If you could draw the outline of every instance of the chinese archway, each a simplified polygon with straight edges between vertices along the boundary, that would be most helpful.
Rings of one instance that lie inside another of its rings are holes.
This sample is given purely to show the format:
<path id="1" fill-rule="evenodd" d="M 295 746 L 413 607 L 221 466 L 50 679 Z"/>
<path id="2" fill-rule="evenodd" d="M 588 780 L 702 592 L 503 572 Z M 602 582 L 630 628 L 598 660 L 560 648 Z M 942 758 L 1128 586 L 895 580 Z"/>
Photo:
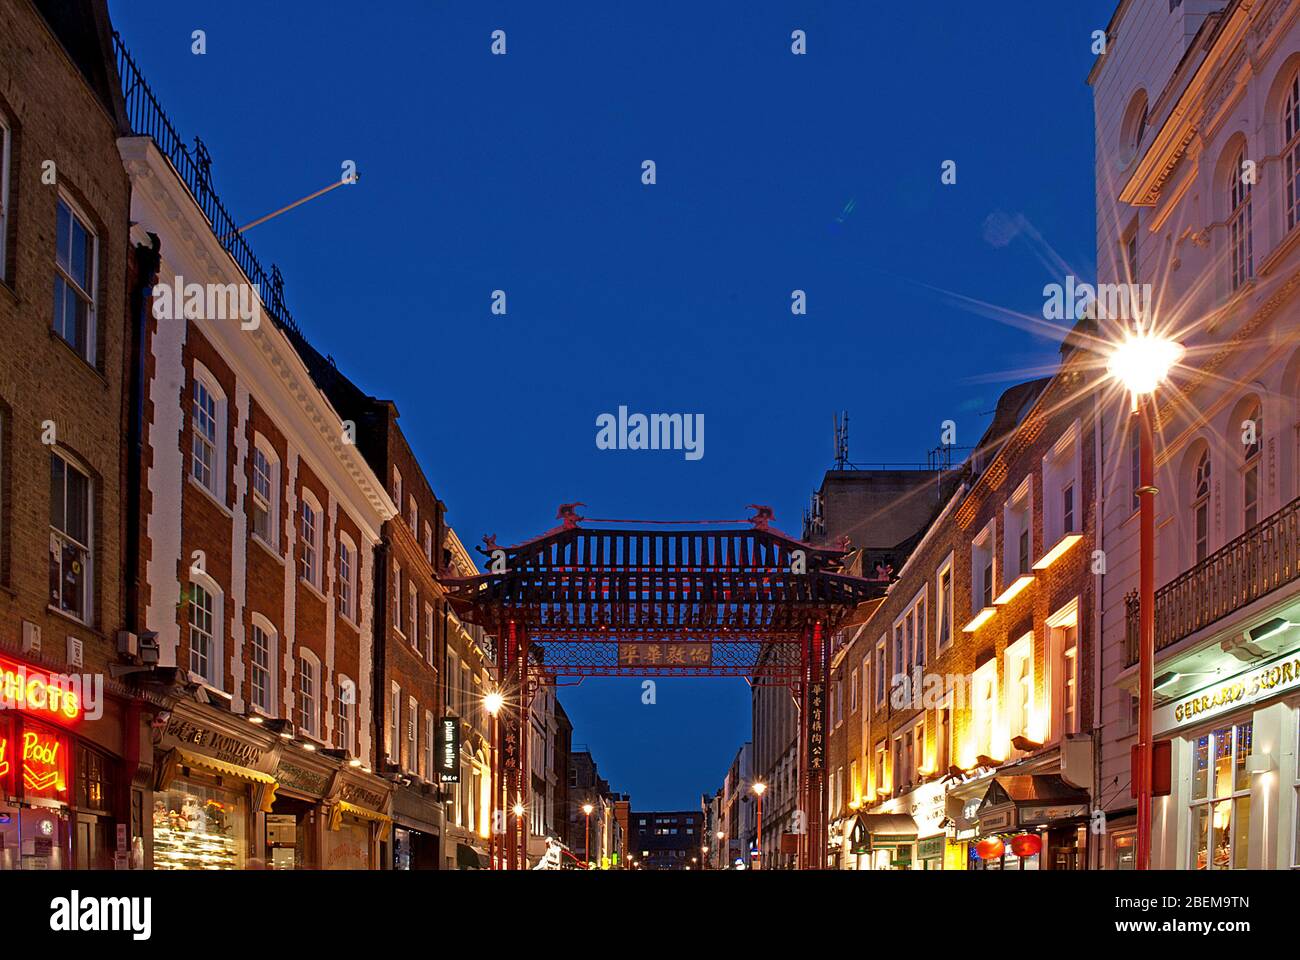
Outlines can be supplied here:
<path id="1" fill-rule="evenodd" d="M 603 676 L 698 676 L 747 678 L 752 685 L 788 685 L 800 706 L 800 797 L 806 831 L 800 836 L 799 865 L 804 869 L 824 867 L 827 835 L 826 694 L 831 638 L 859 606 L 882 596 L 885 583 L 843 573 L 845 550 L 811 546 L 770 528 L 770 508 L 745 521 L 676 523 L 657 528 L 651 521 L 589 521 L 576 514 L 577 503 L 560 507 L 561 525 L 521 544 L 503 548 L 485 536 L 486 574 L 444 580 L 450 603 L 463 620 L 480 625 L 492 639 L 502 704 L 494 730 L 497 761 L 492 780 L 492 825 L 502 866 L 515 869 L 527 867 L 527 825 L 517 811 L 529 808 L 527 717 L 537 687 Z M 652 529 L 593 529 L 580 522 L 643 525 Z"/>

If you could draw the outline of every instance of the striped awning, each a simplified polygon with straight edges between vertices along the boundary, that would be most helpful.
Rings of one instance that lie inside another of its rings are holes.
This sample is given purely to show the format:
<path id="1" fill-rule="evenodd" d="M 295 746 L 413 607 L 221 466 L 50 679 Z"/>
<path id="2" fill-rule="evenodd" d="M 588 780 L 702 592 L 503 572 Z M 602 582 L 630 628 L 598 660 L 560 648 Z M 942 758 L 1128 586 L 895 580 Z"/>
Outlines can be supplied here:
<path id="1" fill-rule="evenodd" d="M 380 840 L 387 839 L 393 820 L 387 815 L 377 811 L 341 800 L 336 803 L 330 819 L 330 829 L 336 831 L 342 828 L 342 816 L 345 814 L 380 824 Z"/>
<path id="2" fill-rule="evenodd" d="M 268 774 L 177 747 L 170 752 L 166 762 L 167 766 L 199 769 L 223 777 L 227 777 L 258 786 L 264 786 L 260 807 L 263 812 L 269 812 L 274 800 L 278 783 L 274 777 Z"/>

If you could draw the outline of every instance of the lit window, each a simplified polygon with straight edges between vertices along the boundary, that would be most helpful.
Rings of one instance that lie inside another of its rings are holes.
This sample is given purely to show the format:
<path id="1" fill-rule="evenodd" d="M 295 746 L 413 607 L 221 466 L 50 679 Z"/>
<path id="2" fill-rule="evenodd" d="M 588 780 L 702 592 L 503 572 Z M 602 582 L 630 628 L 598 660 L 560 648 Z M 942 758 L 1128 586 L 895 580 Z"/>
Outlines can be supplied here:
<path id="1" fill-rule="evenodd" d="M 54 331 L 89 363 L 95 364 L 95 335 L 96 313 L 95 293 L 97 278 L 97 242 L 94 233 L 65 197 L 60 196 L 57 202 L 57 215 L 53 323 Z"/>
<path id="2" fill-rule="evenodd" d="M 277 469 L 277 462 L 260 443 L 254 446 L 252 461 L 252 499 L 253 533 L 268 545 L 276 547 L 277 534 L 275 521 L 278 498 Z"/>
<path id="3" fill-rule="evenodd" d="M 90 622 L 92 604 L 91 479 L 68 459 L 56 452 L 51 454 L 50 499 L 51 504 L 49 581 L 51 606 L 86 622 Z"/>
<path id="4" fill-rule="evenodd" d="M 1244 869 L 1248 867 L 1251 802 L 1251 776 L 1246 764 L 1253 750 L 1253 723 L 1245 722 L 1215 730 L 1187 744 L 1192 751 L 1190 821 L 1192 869 L 1201 870 Z"/>
<path id="5" fill-rule="evenodd" d="M 336 748 L 351 754 L 355 753 L 353 726 L 353 717 L 356 698 L 354 682 L 345 677 L 339 679 L 336 701 L 336 711 L 334 736 Z"/>
<path id="6" fill-rule="evenodd" d="M 266 629 L 260 624 L 255 622 L 252 627 L 250 649 L 251 670 L 250 675 L 250 703 L 267 712 L 274 712 L 274 677 L 275 665 L 274 632 Z"/>

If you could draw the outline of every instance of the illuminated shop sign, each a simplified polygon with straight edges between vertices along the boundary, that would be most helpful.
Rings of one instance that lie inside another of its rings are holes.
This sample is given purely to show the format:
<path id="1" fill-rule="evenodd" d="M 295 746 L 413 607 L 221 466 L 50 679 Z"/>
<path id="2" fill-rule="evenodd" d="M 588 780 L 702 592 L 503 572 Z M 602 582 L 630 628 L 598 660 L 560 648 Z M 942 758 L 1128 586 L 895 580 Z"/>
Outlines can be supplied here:
<path id="1" fill-rule="evenodd" d="M 83 714 L 81 699 L 74 688 L 74 678 L 55 675 L 0 658 L 0 709 L 13 709 L 45 718 L 67 722 L 81 719 Z"/>
<path id="2" fill-rule="evenodd" d="M 437 761 L 440 783 L 458 783 L 460 768 L 460 738 L 461 734 L 459 720 L 455 717 L 445 717 L 440 720 L 440 736 L 438 742 Z"/>
<path id="3" fill-rule="evenodd" d="M 27 729 L 17 739 L 0 735 L 0 781 L 7 781 L 16 768 L 21 768 L 25 799 L 40 797 L 64 800 L 67 790 L 67 748 L 63 738 L 54 733 Z"/>
<path id="4" fill-rule="evenodd" d="M 1156 711 L 1156 728 L 1163 729 L 1196 722 L 1300 686 L 1300 656 L 1293 653 L 1267 664 L 1242 673 L 1190 696 L 1184 696 Z"/>

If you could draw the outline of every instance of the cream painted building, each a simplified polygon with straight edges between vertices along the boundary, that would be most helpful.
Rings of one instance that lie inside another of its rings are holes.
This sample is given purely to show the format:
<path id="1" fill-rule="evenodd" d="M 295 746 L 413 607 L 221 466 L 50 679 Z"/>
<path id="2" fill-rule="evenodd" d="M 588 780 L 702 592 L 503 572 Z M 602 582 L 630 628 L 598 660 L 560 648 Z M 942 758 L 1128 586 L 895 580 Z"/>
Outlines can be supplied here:
<path id="1" fill-rule="evenodd" d="M 1108 27 L 1107 50 L 1091 71 L 1096 123 L 1098 282 L 1152 284 L 1155 320 L 1188 347 L 1184 366 L 1160 395 L 1156 469 L 1156 738 L 1171 740 L 1171 792 L 1154 803 L 1152 866 L 1177 869 L 1290 868 L 1300 863 L 1298 738 L 1300 727 L 1300 300 L 1300 0 L 1123 0 Z M 1109 816 L 1103 867 L 1131 867 L 1135 835 L 1129 758 L 1136 731 L 1136 606 L 1138 533 L 1134 433 L 1121 401 L 1107 404 L 1103 432 L 1101 503 L 1103 551 L 1100 799 Z"/>

